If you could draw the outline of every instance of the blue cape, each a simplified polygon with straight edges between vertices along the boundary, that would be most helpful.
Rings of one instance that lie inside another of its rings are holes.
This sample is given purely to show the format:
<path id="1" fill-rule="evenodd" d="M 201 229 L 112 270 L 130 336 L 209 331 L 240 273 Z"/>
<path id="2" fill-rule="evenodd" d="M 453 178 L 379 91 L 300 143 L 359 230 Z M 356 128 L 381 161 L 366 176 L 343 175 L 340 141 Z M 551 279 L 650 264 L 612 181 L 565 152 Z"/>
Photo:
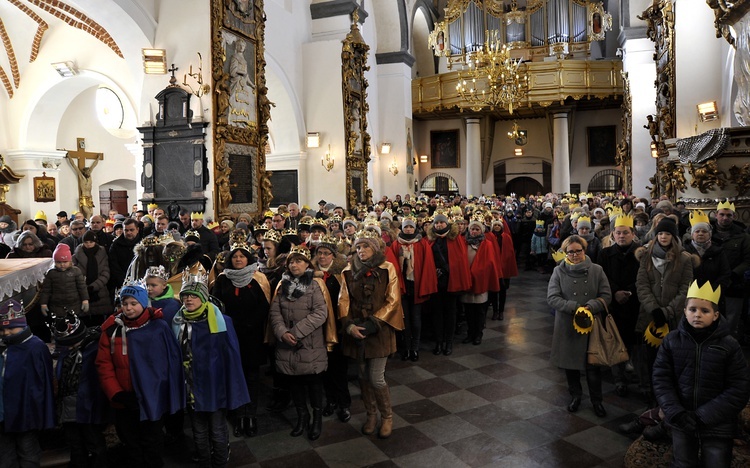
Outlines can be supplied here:
<path id="1" fill-rule="evenodd" d="M 131 330 L 127 333 L 127 346 L 131 380 L 140 405 L 140 420 L 158 421 L 164 414 L 173 414 L 185 407 L 185 391 L 181 352 L 167 322 L 161 319 L 152 319 L 142 328 Z"/>
<path id="2" fill-rule="evenodd" d="M 169 324 L 171 324 L 174 317 L 181 307 L 182 306 L 181 302 L 173 297 L 165 298 L 166 299 L 154 300 L 152 298 L 151 305 L 154 309 L 161 309 L 165 321 Z"/>
<path id="3" fill-rule="evenodd" d="M 221 409 L 235 409 L 250 402 L 250 398 L 245 380 L 240 358 L 238 342 L 231 318 L 223 316 L 226 326 L 226 330 L 218 333 L 210 333 L 207 320 L 192 322 L 192 339 L 191 344 L 193 355 L 192 369 L 193 375 L 193 394 L 195 398 L 195 411 L 212 412 Z"/>
<path id="4" fill-rule="evenodd" d="M 55 424 L 55 415 L 53 385 L 52 360 L 48 347 L 42 340 L 35 336 L 31 337 L 23 343 L 8 346 L 3 380 L 3 400 L 5 432 L 20 432 L 49 429 L 53 428 Z"/>

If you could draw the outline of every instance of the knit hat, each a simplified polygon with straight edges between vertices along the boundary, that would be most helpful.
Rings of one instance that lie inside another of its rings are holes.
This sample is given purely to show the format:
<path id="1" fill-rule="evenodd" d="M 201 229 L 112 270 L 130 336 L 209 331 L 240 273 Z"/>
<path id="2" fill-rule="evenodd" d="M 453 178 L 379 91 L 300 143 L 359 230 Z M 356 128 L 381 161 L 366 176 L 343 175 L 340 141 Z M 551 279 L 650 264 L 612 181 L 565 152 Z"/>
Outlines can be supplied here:
<path id="1" fill-rule="evenodd" d="M 589 217 L 584 216 L 580 216 L 578 219 L 577 225 L 577 229 L 584 228 L 592 229 L 591 228 L 591 221 Z"/>
<path id="2" fill-rule="evenodd" d="M 93 232 L 89 230 L 84 233 L 82 240 L 84 242 L 90 241 L 91 242 L 96 242 L 97 240 L 97 235 Z"/>
<path id="3" fill-rule="evenodd" d="M 0 329 L 25 328 L 27 325 L 24 308 L 19 302 L 11 299 L 0 305 Z"/>
<path id="4" fill-rule="evenodd" d="M 60 211 L 55 215 L 58 217 L 63 217 L 67 218 L 68 216 L 67 212 L 65 211 Z"/>
<path id="5" fill-rule="evenodd" d="M 81 321 L 75 313 L 69 312 L 67 316 L 59 317 L 53 317 L 50 327 L 55 339 L 55 344 L 63 346 L 71 346 L 79 342 L 85 337 L 87 329 L 85 324 Z"/>
<path id="6" fill-rule="evenodd" d="M 66 262 L 71 261 L 71 257 L 72 259 L 70 248 L 67 244 L 59 243 L 56 247 L 53 253 L 53 260 L 56 262 Z"/>
<path id="7" fill-rule="evenodd" d="M 637 202 L 635 206 L 635 209 L 639 209 L 644 210 L 646 209 L 646 207 L 645 203 L 641 202 Z"/>
<path id="8" fill-rule="evenodd" d="M 447 223 L 445 224 L 450 224 L 450 220 L 449 219 L 444 213 L 440 212 L 436 212 L 434 215 L 433 219 L 433 223 L 442 222 Z"/>
<path id="9" fill-rule="evenodd" d="M 132 283 L 124 286 L 120 291 L 120 296 L 121 300 L 127 297 L 131 297 L 137 300 L 144 309 L 148 307 L 149 303 L 148 294 L 146 288 L 142 284 L 138 283 Z"/>
<path id="10" fill-rule="evenodd" d="M 672 218 L 663 218 L 658 224 L 655 230 L 656 235 L 661 232 L 669 232 L 673 237 L 678 238 L 678 230 L 676 224 Z"/>
<path id="11" fill-rule="evenodd" d="M 190 273 L 188 269 L 183 272 L 182 285 L 180 292 L 180 297 L 187 294 L 191 294 L 197 296 L 204 303 L 208 301 L 209 293 L 207 283 L 207 275 L 200 273 L 194 275 Z"/>
<path id="12" fill-rule="evenodd" d="M 483 218 L 480 216 L 476 216 L 475 214 L 470 220 L 468 224 L 468 228 L 470 228 L 474 225 L 478 226 L 483 232 L 484 230 Z"/>
<path id="13" fill-rule="evenodd" d="M 381 246 L 382 240 L 379 234 L 374 231 L 370 230 L 363 230 L 356 233 L 356 238 L 352 246 L 352 248 L 356 249 L 357 245 L 361 243 L 366 243 L 376 252 L 381 250 Z"/>
<path id="14" fill-rule="evenodd" d="M 406 226 L 410 226 L 416 229 L 416 221 L 415 217 L 407 216 L 402 219 L 402 229 Z"/>

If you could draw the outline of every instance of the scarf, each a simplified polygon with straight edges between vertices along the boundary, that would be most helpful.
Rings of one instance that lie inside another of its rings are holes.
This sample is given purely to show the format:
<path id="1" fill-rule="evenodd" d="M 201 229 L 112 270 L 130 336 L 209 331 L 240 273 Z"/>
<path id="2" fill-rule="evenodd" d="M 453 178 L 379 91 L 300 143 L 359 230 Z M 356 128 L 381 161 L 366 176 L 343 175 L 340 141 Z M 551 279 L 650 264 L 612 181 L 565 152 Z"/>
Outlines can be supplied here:
<path id="1" fill-rule="evenodd" d="M 666 257 L 667 251 L 659 244 L 657 240 L 654 240 L 655 244 L 652 253 L 652 262 L 654 266 L 659 272 L 663 276 L 665 272 L 666 267 L 669 261 Z"/>
<path id="2" fill-rule="evenodd" d="M 588 233 L 590 234 L 584 235 L 578 234 L 578 235 L 589 243 L 594 239 L 594 234 L 591 232 Z"/>
<path id="3" fill-rule="evenodd" d="M 7 345 L 15 345 L 20 344 L 29 339 L 32 335 L 31 329 L 27 326 L 21 331 L 13 335 L 7 336 L 1 339 Z"/>
<path id="4" fill-rule="evenodd" d="M 313 279 L 313 270 L 309 268 L 299 277 L 293 277 L 287 270 L 282 274 L 281 285 L 281 292 L 287 300 L 294 301 L 305 294 Z"/>
<path id="5" fill-rule="evenodd" d="M 445 237 L 448 233 L 450 230 L 450 226 L 440 229 L 433 227 L 432 230 L 434 234 L 440 237 Z"/>
<path id="6" fill-rule="evenodd" d="M 99 249 L 99 245 L 95 245 L 94 247 L 90 249 L 85 247 L 81 247 L 86 257 L 86 285 L 89 285 L 98 279 L 99 275 L 98 263 L 96 259 L 96 255 Z"/>
<path id="7" fill-rule="evenodd" d="M 357 255 L 353 256 L 352 264 L 353 278 L 355 280 L 359 280 L 365 276 L 371 274 L 378 276 L 378 268 L 386 259 L 383 252 L 377 251 L 368 261 L 361 261 Z"/>
<path id="8" fill-rule="evenodd" d="M 399 242 L 404 243 L 411 242 L 409 243 L 415 242 L 421 239 L 421 235 L 416 231 L 414 233 L 410 234 L 406 234 L 403 232 L 398 233 L 398 238 Z"/>
<path id="9" fill-rule="evenodd" d="M 703 342 L 711 336 L 715 332 L 718 327 L 719 321 L 715 320 L 710 326 L 702 329 L 696 329 L 689 323 L 686 324 L 689 325 L 685 328 L 690 336 L 699 344 Z"/>
<path id="10" fill-rule="evenodd" d="M 207 320 L 210 333 L 218 333 L 227 331 L 226 324 L 223 316 L 211 302 L 204 302 L 199 308 L 192 312 L 187 311 L 183 306 L 173 319 L 172 324 L 173 331 L 178 338 L 181 332 L 180 328 L 184 325 L 190 325 L 186 322 L 195 322 L 205 319 Z M 188 326 L 188 333 L 190 330 Z"/>
<path id="11" fill-rule="evenodd" d="M 693 246 L 696 250 L 699 256 L 703 258 L 704 253 L 712 246 L 710 238 L 708 241 L 704 243 L 700 243 L 693 240 L 691 241 Z"/>
<path id="12" fill-rule="evenodd" d="M 152 301 L 157 301 L 172 298 L 174 298 L 174 294 L 173 289 L 171 284 L 167 283 L 167 286 L 162 295 L 152 299 Z"/>
<path id="13" fill-rule="evenodd" d="M 232 269 L 228 268 L 224 270 L 224 274 L 229 278 L 235 288 L 242 288 L 248 285 L 252 279 L 255 272 L 258 270 L 259 266 L 258 264 L 252 264 L 240 269 Z"/>
<path id="14" fill-rule="evenodd" d="M 482 233 L 476 237 L 472 237 L 468 235 L 466 236 L 466 240 L 467 244 L 471 246 L 476 247 L 481 244 L 481 242 L 485 240 L 485 235 L 486 234 Z"/>
<path id="15" fill-rule="evenodd" d="M 421 235 L 416 233 L 407 237 L 402 232 L 397 239 L 400 245 L 400 258 L 402 261 L 402 271 L 405 279 L 409 281 L 414 281 L 414 245 L 421 240 Z"/>

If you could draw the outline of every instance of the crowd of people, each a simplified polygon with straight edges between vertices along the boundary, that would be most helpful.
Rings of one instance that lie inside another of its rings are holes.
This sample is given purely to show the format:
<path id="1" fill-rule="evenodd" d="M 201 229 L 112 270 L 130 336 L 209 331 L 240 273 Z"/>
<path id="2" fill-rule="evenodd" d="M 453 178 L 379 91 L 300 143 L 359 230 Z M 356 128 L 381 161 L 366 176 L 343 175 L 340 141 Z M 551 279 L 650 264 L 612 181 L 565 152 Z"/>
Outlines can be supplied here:
<path id="1" fill-rule="evenodd" d="M 348 365 L 355 362 L 367 417 L 361 433 L 388 439 L 394 427 L 386 369 L 389 357 L 419 363 L 424 335 L 434 356 L 451 356 L 457 338 L 461 345 L 481 345 L 487 321 L 504 321 L 506 294 L 520 267 L 551 276 L 546 297 L 555 317 L 550 362 L 565 371 L 571 398 L 566 410 L 577 413 L 582 402 L 581 372 L 585 373 L 594 414 L 603 418 L 602 367 L 587 364 L 589 333 L 594 321 L 611 313 L 632 359 L 611 368 L 617 394 L 626 398 L 633 389 L 652 409 L 621 430 L 647 432 L 654 438 L 673 433 L 675 460 L 697 459 L 700 444 L 703 458 L 721 467 L 730 455 L 735 419 L 750 395 L 746 362 L 736 338 L 743 338 L 747 321 L 746 288 L 750 270 L 750 235 L 730 202 L 718 203 L 715 219 L 666 200 L 586 194 L 514 196 L 385 198 L 372 205 L 346 209 L 321 199 L 316 212 L 292 202 L 254 218 L 245 213 L 218 223 L 182 209 L 172 220 L 155 204 L 126 216 L 114 212 L 85 219 L 62 212 L 50 223 L 42 211 L 18 228 L 9 216 L 0 217 L 0 253 L 10 258 L 52 257 L 53 264 L 42 283 L 37 303 L 25 307 L 11 299 L 0 307 L 2 342 L 0 390 L 0 462 L 40 460 L 37 432 L 62 424 L 71 453 L 71 467 L 106 464 L 103 427 L 112 421 L 132 463 L 160 467 L 163 444 L 180 442 L 187 414 L 195 446 L 194 460 L 201 466 L 225 466 L 229 456 L 227 419 L 236 438 L 257 436 L 262 368 L 267 365 L 274 381 L 268 411 L 279 412 L 293 404 L 297 417 L 289 435 L 319 439 L 324 417 L 335 415 L 342 423 L 351 419 Z M 54 343 L 55 370 L 45 342 Z"/>

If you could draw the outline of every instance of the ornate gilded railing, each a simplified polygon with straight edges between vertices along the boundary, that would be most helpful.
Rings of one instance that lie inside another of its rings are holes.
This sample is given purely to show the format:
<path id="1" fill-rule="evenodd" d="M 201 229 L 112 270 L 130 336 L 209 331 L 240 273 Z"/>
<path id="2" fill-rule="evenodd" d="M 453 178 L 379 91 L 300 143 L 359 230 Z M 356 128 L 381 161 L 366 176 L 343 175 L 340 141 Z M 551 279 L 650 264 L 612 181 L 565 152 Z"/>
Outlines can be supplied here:
<path id="1" fill-rule="evenodd" d="M 528 94 L 517 107 L 520 109 L 534 105 L 547 107 L 557 102 L 561 104 L 570 96 L 575 100 L 619 96 L 623 95 L 622 62 L 609 60 L 594 61 L 584 60 L 560 60 L 547 62 L 526 62 L 521 67 L 521 73 L 528 73 Z M 412 80 L 412 106 L 414 114 L 465 107 L 456 90 L 459 78 L 459 72 L 451 72 Z"/>

